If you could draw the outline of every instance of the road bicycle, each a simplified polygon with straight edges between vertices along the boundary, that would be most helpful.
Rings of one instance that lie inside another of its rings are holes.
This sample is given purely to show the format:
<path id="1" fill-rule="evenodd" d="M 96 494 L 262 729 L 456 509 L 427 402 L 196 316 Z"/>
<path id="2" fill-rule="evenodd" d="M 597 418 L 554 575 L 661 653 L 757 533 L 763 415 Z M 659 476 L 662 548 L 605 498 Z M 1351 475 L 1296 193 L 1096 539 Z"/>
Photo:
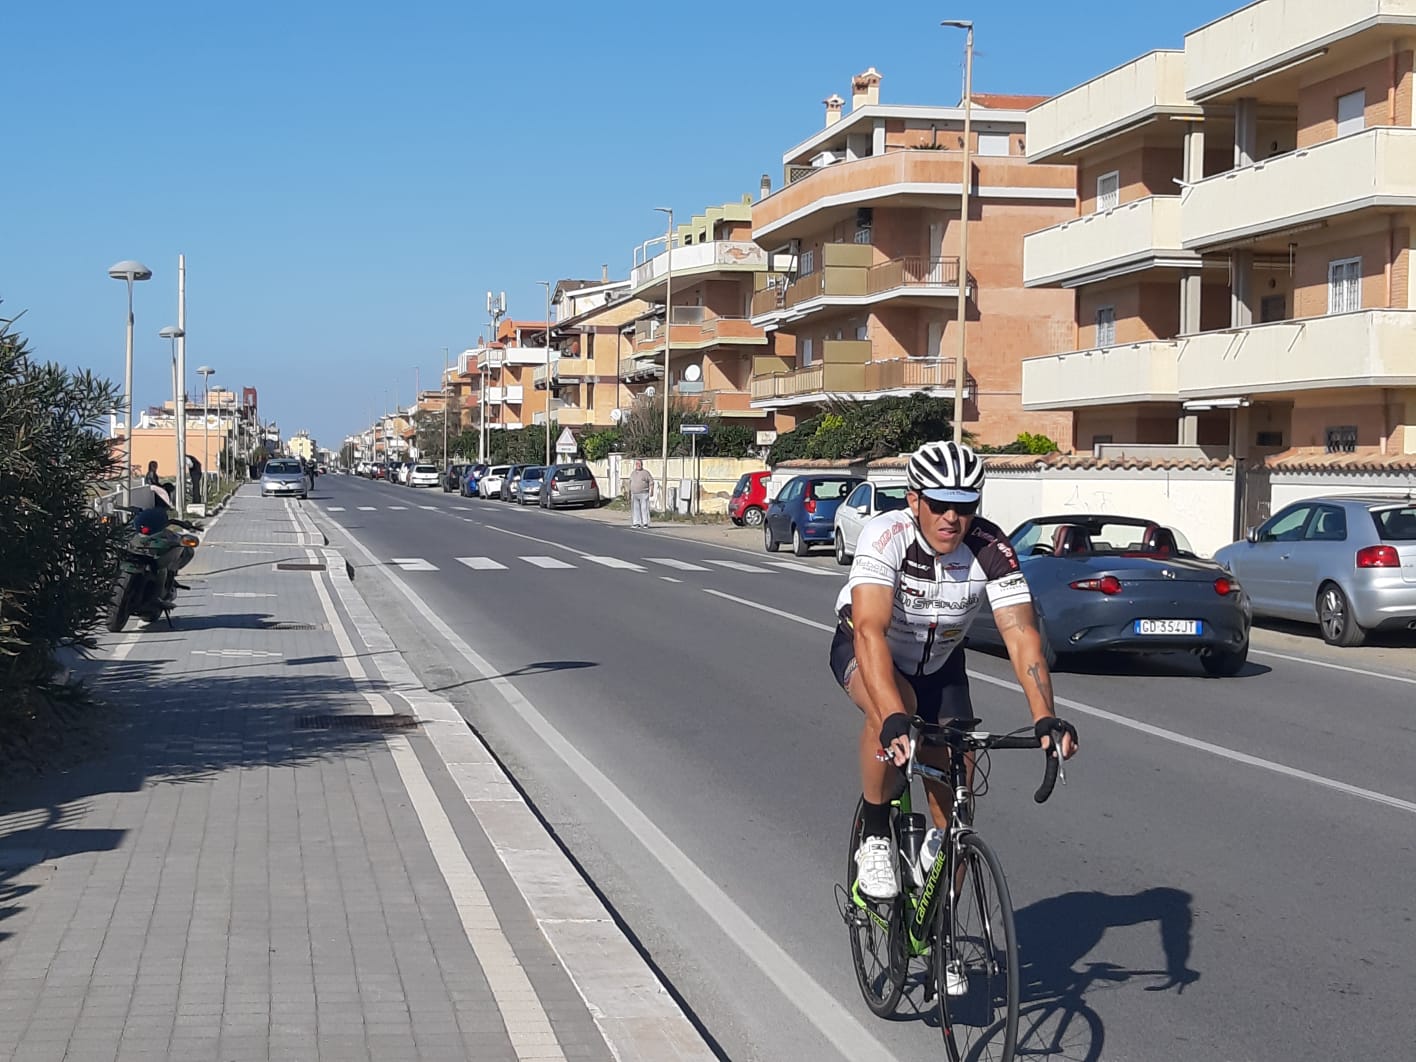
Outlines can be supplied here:
<path id="1" fill-rule="evenodd" d="M 839 906 L 849 931 L 856 976 L 867 1006 L 879 1017 L 893 1016 L 903 994 L 912 960 L 926 963 L 925 1004 L 937 999 L 939 1024 L 951 1062 L 991 1059 L 1008 1062 L 1014 1058 L 1020 1005 L 1019 968 L 1013 909 L 1004 875 L 996 855 L 973 828 L 974 798 L 986 791 L 987 753 L 1003 749 L 1039 749 L 1042 741 L 1029 729 L 1001 735 L 976 730 L 979 719 L 958 719 L 935 725 L 915 716 L 911 725 L 911 755 L 902 771 L 906 782 L 901 796 L 891 802 L 891 839 L 902 889 L 894 900 L 874 901 L 861 894 L 856 883 L 855 854 L 863 838 L 863 801 L 856 806 L 848 851 L 846 885 L 838 888 Z M 937 854 L 926 873 L 918 873 L 923 817 L 911 812 L 911 785 L 915 777 L 936 781 L 953 793 L 953 810 Z M 1033 797 L 1039 804 L 1049 799 L 1061 770 L 1061 756 L 1049 749 L 1043 781 Z M 919 745 L 949 749 L 949 766 L 942 769 L 916 761 Z M 981 783 L 976 793 L 971 776 Z"/>

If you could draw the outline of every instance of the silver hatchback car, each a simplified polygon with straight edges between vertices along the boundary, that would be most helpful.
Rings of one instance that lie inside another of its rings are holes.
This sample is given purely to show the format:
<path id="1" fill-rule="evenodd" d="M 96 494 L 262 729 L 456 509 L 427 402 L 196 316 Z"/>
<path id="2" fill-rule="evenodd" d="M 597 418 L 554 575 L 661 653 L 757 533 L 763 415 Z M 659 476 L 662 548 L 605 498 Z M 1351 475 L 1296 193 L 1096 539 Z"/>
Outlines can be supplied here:
<path id="1" fill-rule="evenodd" d="M 276 458 L 267 462 L 260 481 L 262 497 L 280 496 L 306 498 L 308 494 L 308 480 L 306 474 L 299 461 L 287 458 Z"/>
<path id="2" fill-rule="evenodd" d="M 1416 629 L 1416 499 L 1406 495 L 1322 496 L 1291 504 L 1248 533 L 1245 540 L 1219 549 L 1214 558 L 1236 575 L 1250 596 L 1254 614 L 1318 623 L 1325 642 L 1341 646 L 1360 646 L 1368 631 L 1393 628 Z"/>

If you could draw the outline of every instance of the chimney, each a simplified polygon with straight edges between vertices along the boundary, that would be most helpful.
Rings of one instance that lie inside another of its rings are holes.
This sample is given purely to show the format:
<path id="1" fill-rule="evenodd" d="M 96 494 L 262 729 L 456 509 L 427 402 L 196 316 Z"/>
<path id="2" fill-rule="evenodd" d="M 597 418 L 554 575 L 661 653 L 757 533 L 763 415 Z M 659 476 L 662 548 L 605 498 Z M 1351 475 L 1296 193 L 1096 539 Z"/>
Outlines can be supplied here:
<path id="1" fill-rule="evenodd" d="M 829 128 L 841 119 L 843 106 L 845 101 L 837 94 L 833 94 L 822 102 L 826 105 L 825 125 Z"/>
<path id="2" fill-rule="evenodd" d="M 855 76 L 852 80 L 852 112 L 864 106 L 879 104 L 879 85 L 883 76 L 872 66 L 862 73 Z"/>
<path id="3" fill-rule="evenodd" d="M 772 186 L 770 174 L 764 173 L 761 177 L 759 189 L 759 199 L 764 199 L 771 194 Z"/>

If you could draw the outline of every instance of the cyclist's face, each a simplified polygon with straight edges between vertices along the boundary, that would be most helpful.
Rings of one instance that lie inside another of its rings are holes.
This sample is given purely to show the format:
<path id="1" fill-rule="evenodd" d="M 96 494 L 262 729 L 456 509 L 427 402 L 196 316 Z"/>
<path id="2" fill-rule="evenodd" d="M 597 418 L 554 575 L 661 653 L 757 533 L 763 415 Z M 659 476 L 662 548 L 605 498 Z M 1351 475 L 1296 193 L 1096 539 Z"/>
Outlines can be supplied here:
<path id="1" fill-rule="evenodd" d="M 920 493 L 911 491 L 907 494 L 908 503 L 927 544 L 938 553 L 951 553 L 960 543 L 970 527 L 977 504 L 956 507 L 947 503 L 932 503 Z M 966 514 L 958 512 L 958 508 L 967 508 L 971 510 Z"/>

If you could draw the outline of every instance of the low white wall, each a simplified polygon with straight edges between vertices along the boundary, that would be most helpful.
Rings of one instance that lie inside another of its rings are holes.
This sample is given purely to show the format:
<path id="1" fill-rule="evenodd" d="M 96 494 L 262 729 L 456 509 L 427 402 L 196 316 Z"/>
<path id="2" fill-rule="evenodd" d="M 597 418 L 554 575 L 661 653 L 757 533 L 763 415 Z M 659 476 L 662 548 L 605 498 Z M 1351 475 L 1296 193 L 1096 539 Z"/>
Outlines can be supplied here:
<path id="1" fill-rule="evenodd" d="M 982 514 L 1009 532 L 1033 516 L 1090 513 L 1131 516 L 1151 520 L 1182 532 L 1199 555 L 1208 556 L 1232 541 L 1235 480 L 1231 469 L 1169 470 L 1115 469 L 1038 469 L 1017 472 L 1000 470 L 989 475 L 984 493 Z"/>
<path id="2" fill-rule="evenodd" d="M 1416 475 L 1407 472 L 1387 471 L 1365 473 L 1359 472 L 1287 472 L 1275 470 L 1271 473 L 1270 515 L 1295 502 L 1327 494 L 1402 494 L 1416 490 Z"/>
<path id="3" fill-rule="evenodd" d="M 725 513 L 728 501 L 739 478 L 745 473 L 763 470 L 766 466 L 760 461 L 753 459 L 704 458 L 698 460 L 699 484 L 698 511 L 706 513 Z M 606 459 L 587 463 L 598 481 L 603 495 L 608 498 L 622 496 L 627 490 L 628 475 L 633 468 L 633 460 L 621 455 L 612 455 Z M 680 480 L 694 476 L 694 466 L 689 457 L 671 457 L 668 462 L 668 478 L 670 490 L 677 493 Z M 662 504 L 661 487 L 657 482 L 661 473 L 661 460 L 645 459 L 645 467 L 656 479 L 655 504 Z"/>

